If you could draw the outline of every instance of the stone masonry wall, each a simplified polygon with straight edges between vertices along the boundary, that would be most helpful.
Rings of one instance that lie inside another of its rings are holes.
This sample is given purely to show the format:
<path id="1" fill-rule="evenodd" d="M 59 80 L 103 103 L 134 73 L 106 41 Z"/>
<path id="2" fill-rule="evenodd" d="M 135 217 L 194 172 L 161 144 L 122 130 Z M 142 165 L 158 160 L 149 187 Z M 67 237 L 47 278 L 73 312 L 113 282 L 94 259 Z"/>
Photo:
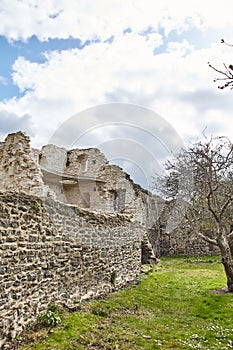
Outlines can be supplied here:
<path id="1" fill-rule="evenodd" d="M 101 167 L 99 173 L 99 178 L 104 180 L 105 182 L 99 190 L 100 197 L 102 197 L 104 205 L 108 208 L 108 211 L 119 211 L 120 208 L 125 214 L 132 215 L 133 218 L 142 224 L 144 224 L 146 220 L 146 209 L 147 207 L 140 193 L 136 193 L 133 181 L 130 179 L 129 175 L 124 172 L 120 167 L 115 165 L 108 164 Z M 123 195 L 123 206 L 120 202 L 120 198 L 121 192 Z"/>
<path id="2" fill-rule="evenodd" d="M 8 135 L 4 143 L 0 148 L 0 191 L 11 191 L 18 192 L 26 190 L 28 194 L 40 196 L 44 196 L 48 189 L 44 184 L 42 178 L 42 174 L 38 164 L 35 161 L 33 153 L 30 147 L 30 140 L 28 136 L 22 132 L 18 132 L 16 133 Z"/>
<path id="3" fill-rule="evenodd" d="M 160 251 L 163 256 L 174 256 L 181 255 L 198 256 L 219 255 L 220 253 L 219 248 L 205 241 L 194 232 L 193 233 L 192 227 L 188 227 L 187 225 L 182 222 L 178 228 L 173 231 L 169 233 L 163 232 L 161 236 L 160 243 Z"/>
<path id="4" fill-rule="evenodd" d="M 59 147 L 49 144 L 50 145 L 43 146 L 41 150 L 37 161 L 40 166 L 52 171 L 57 172 L 63 173 L 66 166 L 67 158 L 67 152 L 65 148 Z"/>
<path id="5" fill-rule="evenodd" d="M 219 255 L 219 248 L 205 241 L 196 234 L 189 223 L 183 218 L 179 224 L 172 230 L 168 230 L 168 220 L 172 218 L 173 219 L 171 212 L 174 204 L 173 202 L 166 202 L 163 207 L 160 215 L 155 225 L 148 230 L 148 234 L 155 253 L 157 257 L 164 256 L 172 256 L 183 255 L 196 256 L 215 255 Z"/>
<path id="6" fill-rule="evenodd" d="M 43 200 L 38 197 L 29 196 L 21 193 L 5 193 L 0 193 L 0 316 L 0 347 L 7 338 L 11 339 L 21 332 L 26 324 L 36 319 L 39 313 L 44 312 L 50 303 L 72 304 L 76 301 L 99 296 L 124 286 L 134 281 L 140 272 L 141 258 L 141 244 L 142 228 L 131 222 L 122 215 L 112 216 L 95 214 L 87 210 L 64 204 L 49 199 Z M 112 275 L 116 275 L 116 279 L 113 284 Z"/>
<path id="7" fill-rule="evenodd" d="M 108 164 L 108 161 L 104 154 L 97 148 L 89 148 L 87 149 L 75 149 L 67 151 L 67 159 L 66 166 L 64 170 L 65 174 L 77 174 L 83 176 L 89 177 L 96 178 L 100 168 L 105 164 Z"/>

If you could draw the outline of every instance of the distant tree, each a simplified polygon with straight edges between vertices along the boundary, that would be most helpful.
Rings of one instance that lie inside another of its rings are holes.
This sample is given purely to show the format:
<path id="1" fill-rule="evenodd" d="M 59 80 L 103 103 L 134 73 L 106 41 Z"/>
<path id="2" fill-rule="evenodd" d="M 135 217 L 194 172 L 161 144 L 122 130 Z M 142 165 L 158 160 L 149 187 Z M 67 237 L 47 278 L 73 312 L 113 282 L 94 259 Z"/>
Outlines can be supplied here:
<path id="1" fill-rule="evenodd" d="M 231 252 L 231 242 L 233 239 L 233 220 L 232 216 L 233 210 L 233 146 L 229 139 L 225 137 L 212 137 L 208 140 L 197 142 L 186 150 L 182 150 L 176 159 L 166 162 L 166 174 L 160 178 L 156 187 L 163 196 L 167 199 L 179 201 L 186 204 L 185 221 L 191 227 L 194 232 L 207 242 L 213 244 L 219 248 L 227 280 L 228 291 L 233 293 L 233 260 Z M 178 205 L 177 207 L 183 207 Z"/>
<path id="2" fill-rule="evenodd" d="M 209 62 L 208 64 L 210 68 L 211 68 L 215 71 L 221 75 L 221 77 L 217 78 L 214 79 L 214 83 L 215 82 L 219 81 L 223 83 L 217 87 L 220 89 L 224 89 L 230 87 L 228 88 L 233 89 L 233 66 L 231 63 L 228 67 L 225 63 L 223 63 L 224 69 L 218 69 L 215 67 Z M 221 43 L 224 43 L 225 45 L 233 47 L 233 45 L 230 44 L 225 42 L 224 39 L 221 39 Z"/>

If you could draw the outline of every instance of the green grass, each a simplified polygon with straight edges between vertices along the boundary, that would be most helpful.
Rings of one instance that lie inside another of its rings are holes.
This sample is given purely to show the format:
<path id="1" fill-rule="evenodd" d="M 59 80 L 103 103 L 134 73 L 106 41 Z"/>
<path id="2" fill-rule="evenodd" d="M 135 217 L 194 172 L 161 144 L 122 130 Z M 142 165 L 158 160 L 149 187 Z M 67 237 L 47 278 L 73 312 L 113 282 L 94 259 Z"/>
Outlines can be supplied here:
<path id="1" fill-rule="evenodd" d="M 104 299 L 83 303 L 80 311 L 71 313 L 64 312 L 62 325 L 56 328 L 50 333 L 46 330 L 42 329 L 30 334 L 29 338 L 38 341 L 27 345 L 21 345 L 19 349 L 46 349 L 51 350 L 90 349 L 143 349 L 147 350 L 158 349 L 164 350 L 191 349 L 220 350 L 233 348 L 233 294 L 217 294 L 213 291 L 225 287 L 226 281 L 220 259 L 216 257 L 208 257 L 206 258 L 171 258 L 162 259 L 162 266 L 156 265 L 145 273 L 141 281 L 134 286 L 110 295 Z"/>

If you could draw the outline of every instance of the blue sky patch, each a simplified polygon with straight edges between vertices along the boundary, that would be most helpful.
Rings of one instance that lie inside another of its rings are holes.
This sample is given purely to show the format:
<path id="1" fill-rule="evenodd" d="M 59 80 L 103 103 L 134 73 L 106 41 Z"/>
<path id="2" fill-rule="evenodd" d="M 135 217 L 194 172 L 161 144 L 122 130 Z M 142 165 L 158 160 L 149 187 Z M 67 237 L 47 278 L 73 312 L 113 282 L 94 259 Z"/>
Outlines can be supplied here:
<path id="1" fill-rule="evenodd" d="M 59 51 L 71 49 L 82 49 L 86 46 L 91 44 L 92 42 L 89 40 L 84 43 L 81 42 L 81 40 L 72 38 L 66 39 L 51 39 L 47 41 L 42 42 L 34 35 L 25 42 L 19 41 L 10 42 L 4 37 L 0 35 L 0 76 L 4 79 L 0 79 L 3 81 L 0 85 L 0 100 L 9 99 L 15 96 L 18 97 L 22 96 L 17 86 L 15 86 L 12 80 L 11 73 L 12 75 L 12 67 L 16 59 L 21 56 L 28 60 L 32 62 L 43 63 L 47 61 L 44 55 L 45 52 L 54 51 L 54 50 Z"/>

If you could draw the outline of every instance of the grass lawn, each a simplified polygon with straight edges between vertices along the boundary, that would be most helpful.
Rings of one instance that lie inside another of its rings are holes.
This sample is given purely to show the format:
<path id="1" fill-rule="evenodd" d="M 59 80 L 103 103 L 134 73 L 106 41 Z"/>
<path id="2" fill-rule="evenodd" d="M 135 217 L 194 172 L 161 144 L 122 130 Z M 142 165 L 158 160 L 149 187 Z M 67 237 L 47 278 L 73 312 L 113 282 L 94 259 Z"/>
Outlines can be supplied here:
<path id="1" fill-rule="evenodd" d="M 139 283 L 127 289 L 112 294 L 101 300 L 88 302 L 82 304 L 79 311 L 70 313 L 66 311 L 62 313 L 62 323 L 50 332 L 46 329 L 40 329 L 26 336 L 35 342 L 19 346 L 19 350 L 40 349 L 66 350 L 75 349 L 120 349 L 124 350 L 131 349 L 159 349 L 163 350 L 194 349 L 216 350 L 221 349 L 233 349 L 233 294 L 215 293 L 213 291 L 226 286 L 226 280 L 219 257 L 208 257 L 204 258 L 168 258 L 162 259 L 162 264 L 154 266 L 145 273 Z"/>

